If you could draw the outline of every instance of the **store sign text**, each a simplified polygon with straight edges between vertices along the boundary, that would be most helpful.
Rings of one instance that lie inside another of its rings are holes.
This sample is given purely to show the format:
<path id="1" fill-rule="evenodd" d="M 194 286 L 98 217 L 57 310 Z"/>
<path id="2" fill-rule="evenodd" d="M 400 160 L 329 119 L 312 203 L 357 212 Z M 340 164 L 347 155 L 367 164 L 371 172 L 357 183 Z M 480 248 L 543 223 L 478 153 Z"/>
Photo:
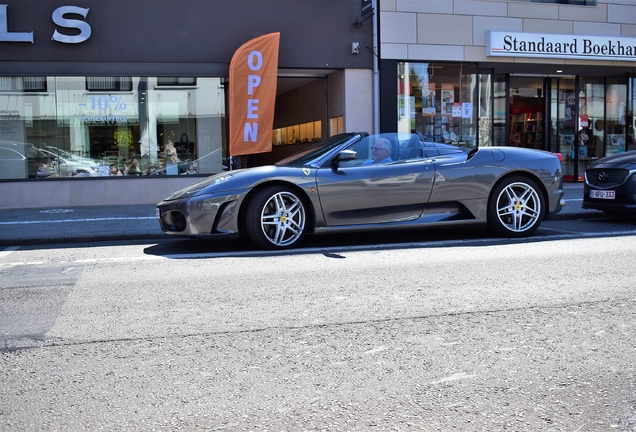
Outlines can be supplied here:
<path id="1" fill-rule="evenodd" d="M 67 15 L 79 15 L 85 19 L 90 9 L 73 6 L 61 6 L 54 10 L 52 14 L 52 20 L 57 26 L 65 28 L 79 30 L 79 34 L 73 35 L 67 35 L 55 30 L 51 38 L 51 40 L 63 43 L 74 44 L 86 41 L 91 35 L 91 26 L 86 22 L 81 20 L 66 18 Z M 0 42 L 27 42 L 34 43 L 34 32 L 8 32 L 8 16 L 7 11 L 8 5 L 4 4 L 0 4 Z"/>
<path id="2" fill-rule="evenodd" d="M 258 109 L 259 99 L 252 98 L 248 97 L 254 95 L 257 87 L 261 85 L 261 76 L 253 74 L 248 75 L 247 88 L 248 89 L 247 110 L 246 119 L 254 119 L 253 123 L 246 122 L 244 126 L 244 141 L 256 142 L 258 134 Z M 263 67 L 263 57 L 261 52 L 257 51 L 252 51 L 248 56 L 248 66 L 251 71 L 257 72 Z"/>
<path id="3" fill-rule="evenodd" d="M 487 42 L 487 56 L 504 56 L 550 58 L 573 58 L 597 60 L 607 60 L 636 61 L 636 38 L 620 37 L 585 36 L 554 34 L 516 33 L 489 31 Z"/>

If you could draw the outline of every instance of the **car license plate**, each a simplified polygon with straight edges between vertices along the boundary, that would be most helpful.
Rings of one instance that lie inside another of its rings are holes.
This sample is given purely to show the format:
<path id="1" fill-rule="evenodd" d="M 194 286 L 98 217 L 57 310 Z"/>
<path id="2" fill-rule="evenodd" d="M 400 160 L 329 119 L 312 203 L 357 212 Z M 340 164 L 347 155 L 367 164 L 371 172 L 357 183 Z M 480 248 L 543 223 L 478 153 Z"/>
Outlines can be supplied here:
<path id="1" fill-rule="evenodd" d="M 615 191 L 611 190 L 591 190 L 589 194 L 590 198 L 603 199 L 615 199 Z"/>

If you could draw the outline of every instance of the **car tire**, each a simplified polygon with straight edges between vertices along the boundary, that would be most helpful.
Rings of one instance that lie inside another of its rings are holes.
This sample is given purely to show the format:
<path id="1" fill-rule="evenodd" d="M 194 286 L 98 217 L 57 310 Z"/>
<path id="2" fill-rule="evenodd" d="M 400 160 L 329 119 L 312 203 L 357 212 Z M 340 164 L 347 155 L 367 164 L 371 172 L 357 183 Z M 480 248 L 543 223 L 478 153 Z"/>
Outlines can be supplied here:
<path id="1" fill-rule="evenodd" d="M 534 233 L 544 219 L 545 211 L 545 200 L 542 192 L 535 182 L 527 178 L 519 176 L 514 176 L 503 180 L 494 187 L 488 200 L 487 219 L 488 227 L 496 234 L 502 237 L 515 238 L 528 236 Z"/>
<path id="2" fill-rule="evenodd" d="M 300 243 L 306 231 L 307 216 L 305 203 L 301 197 L 289 187 L 278 185 L 264 188 L 255 195 L 249 204 L 246 215 L 246 230 L 249 237 L 257 246 L 266 249 L 285 249 L 294 247 Z"/>

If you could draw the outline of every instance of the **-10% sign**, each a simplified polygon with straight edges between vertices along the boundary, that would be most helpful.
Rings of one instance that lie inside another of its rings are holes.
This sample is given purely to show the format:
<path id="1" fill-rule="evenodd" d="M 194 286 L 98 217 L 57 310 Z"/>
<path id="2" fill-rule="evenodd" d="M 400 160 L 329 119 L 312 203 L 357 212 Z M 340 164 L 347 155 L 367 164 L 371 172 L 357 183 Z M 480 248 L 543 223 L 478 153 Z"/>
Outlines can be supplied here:
<path id="1" fill-rule="evenodd" d="M 91 104 L 93 110 L 97 109 L 101 110 L 105 110 L 109 108 L 109 106 L 114 106 L 115 111 L 124 111 L 127 107 L 126 103 L 122 102 L 122 96 L 112 96 L 110 97 L 103 95 L 100 96 L 90 96 Z M 80 105 L 85 105 L 84 103 Z"/>

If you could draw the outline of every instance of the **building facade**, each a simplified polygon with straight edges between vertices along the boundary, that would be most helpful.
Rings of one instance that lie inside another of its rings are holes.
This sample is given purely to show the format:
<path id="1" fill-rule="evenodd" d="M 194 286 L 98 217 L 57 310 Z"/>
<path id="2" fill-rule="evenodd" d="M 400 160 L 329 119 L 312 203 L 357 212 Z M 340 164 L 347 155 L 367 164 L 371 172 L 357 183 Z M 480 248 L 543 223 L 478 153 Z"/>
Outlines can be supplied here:
<path id="1" fill-rule="evenodd" d="M 225 170 L 273 162 L 327 136 L 344 131 L 419 132 L 425 139 L 468 147 L 502 145 L 541 149 L 562 154 L 565 179 L 580 182 L 586 166 L 597 157 L 634 149 L 634 107 L 636 103 L 636 0 L 221 0 L 74 0 L 53 4 L 46 0 L 4 0 L 0 5 L 0 190 L 0 208 L 125 204 L 152 204 L 201 177 Z M 280 31 L 279 66 L 271 152 L 229 158 L 227 146 L 229 65 L 235 51 L 249 39 Z"/>
<path id="2" fill-rule="evenodd" d="M 585 168 L 592 160 L 602 156 L 634 149 L 634 108 L 636 100 L 636 2 L 632 0 L 431 0 L 425 1 L 381 0 L 379 17 L 381 97 L 381 130 L 417 131 L 428 140 L 446 142 L 468 147 L 497 145 L 535 148 L 560 153 L 563 158 L 563 171 L 566 180 L 582 181 Z"/>
<path id="3" fill-rule="evenodd" d="M 332 133 L 346 130 L 370 130 L 372 123 L 372 31 L 357 25 L 362 13 L 360 1 L 345 0 L 268 1 L 250 0 L 73 0 L 52 3 L 46 0 L 0 0 L 0 196 L 0 208 L 17 208 L 80 205 L 151 204 L 204 176 L 234 167 L 263 164 L 276 160 Z M 228 68 L 234 52 L 248 40 L 273 32 L 280 32 L 279 65 L 272 152 L 230 160 L 227 151 Z"/>

